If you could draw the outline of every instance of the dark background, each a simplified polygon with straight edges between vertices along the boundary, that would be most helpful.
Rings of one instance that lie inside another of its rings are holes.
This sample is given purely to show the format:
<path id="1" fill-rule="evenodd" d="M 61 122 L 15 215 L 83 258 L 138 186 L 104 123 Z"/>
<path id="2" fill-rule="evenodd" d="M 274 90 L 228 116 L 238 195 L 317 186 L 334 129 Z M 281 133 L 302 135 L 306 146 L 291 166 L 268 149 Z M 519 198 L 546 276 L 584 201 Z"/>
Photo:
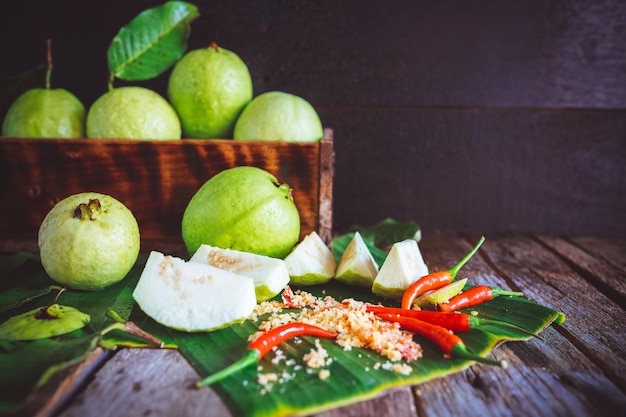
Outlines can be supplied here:
<path id="1" fill-rule="evenodd" d="M 195 1 L 201 16 L 193 22 L 189 49 L 203 48 L 214 41 L 237 54 L 246 62 L 253 77 L 255 94 L 276 89 L 303 96 L 317 108 L 325 127 L 332 127 L 335 135 L 334 229 L 341 230 L 353 224 L 370 224 L 386 217 L 418 221 L 424 232 L 445 231 L 492 234 L 533 233 L 569 236 L 591 235 L 626 238 L 626 2 L 585 0 L 451 1 L 232 0 L 228 1 Z M 164 2 L 146 1 L 65 1 L 13 1 L 11 9 L 4 8 L 0 20 L 1 77 L 14 76 L 45 62 L 45 40 L 51 37 L 54 57 L 53 87 L 68 88 L 88 106 L 107 89 L 106 49 L 117 31 L 140 12 Z M 165 93 L 168 72 L 151 82 L 137 83 Z"/>

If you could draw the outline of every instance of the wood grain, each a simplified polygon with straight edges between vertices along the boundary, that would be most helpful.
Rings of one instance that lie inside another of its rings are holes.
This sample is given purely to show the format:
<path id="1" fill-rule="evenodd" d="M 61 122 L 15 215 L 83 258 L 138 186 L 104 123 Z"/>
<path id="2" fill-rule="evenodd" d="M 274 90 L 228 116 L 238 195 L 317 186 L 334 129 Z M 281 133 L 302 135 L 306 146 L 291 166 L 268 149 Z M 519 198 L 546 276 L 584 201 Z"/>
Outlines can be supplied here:
<path id="1" fill-rule="evenodd" d="M 301 217 L 301 236 L 316 230 L 328 238 L 332 224 L 332 200 L 332 181 L 334 167 L 332 157 L 332 129 L 326 129 L 324 141 L 313 143 L 239 142 L 228 140 L 189 140 L 165 142 L 112 140 L 48 140 L 3 138 L 0 143 L 0 240 L 21 245 L 22 249 L 36 250 L 36 235 L 41 221 L 54 204 L 68 195 L 80 192 L 93 191 L 112 195 L 132 210 L 138 221 L 142 238 L 146 240 L 161 240 L 179 244 L 182 240 L 180 226 L 185 207 L 197 190 L 216 173 L 228 168 L 244 165 L 254 166 L 267 170 L 293 189 L 293 196 Z M 320 207 L 325 211 L 320 224 Z"/>

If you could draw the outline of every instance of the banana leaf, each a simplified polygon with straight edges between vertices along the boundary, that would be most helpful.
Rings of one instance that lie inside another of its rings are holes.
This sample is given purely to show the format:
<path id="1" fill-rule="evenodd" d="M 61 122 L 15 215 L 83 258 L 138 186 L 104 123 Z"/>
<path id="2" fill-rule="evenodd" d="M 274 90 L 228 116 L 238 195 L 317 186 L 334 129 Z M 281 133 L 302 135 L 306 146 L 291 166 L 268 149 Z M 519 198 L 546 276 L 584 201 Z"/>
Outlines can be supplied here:
<path id="1" fill-rule="evenodd" d="M 251 366 L 211 386 L 223 399 L 234 415 L 250 417 L 300 415 L 315 413 L 374 397 L 384 390 L 404 385 L 420 383 L 457 372 L 471 365 L 473 361 L 444 357 L 438 347 L 425 339 L 415 336 L 423 349 L 423 357 L 413 362 L 405 362 L 411 367 L 411 373 L 406 375 L 389 370 L 390 362 L 376 353 L 366 349 L 344 350 L 329 339 L 318 339 L 333 361 L 324 368 L 331 372 L 329 379 L 321 379 L 317 372 L 308 371 L 302 362 L 302 355 L 315 347 L 315 338 L 303 337 L 285 342 L 279 349 L 285 352 L 286 359 L 275 365 L 276 353 L 270 353 L 260 361 L 258 367 Z M 507 326 L 488 325 L 461 335 L 469 351 L 483 356 L 489 354 L 494 347 L 504 341 L 522 341 L 533 337 L 526 332 L 537 334 L 554 321 L 560 322 L 564 319 L 560 312 L 519 297 L 499 297 L 483 305 L 472 308 L 482 317 L 492 318 L 516 325 L 526 331 L 519 331 Z M 170 334 L 182 353 L 202 377 L 217 372 L 245 355 L 249 336 L 257 331 L 261 318 L 256 322 L 248 321 L 212 333 L 196 334 L 169 330 Z M 323 286 L 305 288 L 318 297 L 331 296 L 338 300 L 350 298 L 377 303 L 383 301 L 366 290 L 357 289 L 333 281 Z M 267 385 L 257 383 L 258 374 L 278 374 L 278 381 Z"/>

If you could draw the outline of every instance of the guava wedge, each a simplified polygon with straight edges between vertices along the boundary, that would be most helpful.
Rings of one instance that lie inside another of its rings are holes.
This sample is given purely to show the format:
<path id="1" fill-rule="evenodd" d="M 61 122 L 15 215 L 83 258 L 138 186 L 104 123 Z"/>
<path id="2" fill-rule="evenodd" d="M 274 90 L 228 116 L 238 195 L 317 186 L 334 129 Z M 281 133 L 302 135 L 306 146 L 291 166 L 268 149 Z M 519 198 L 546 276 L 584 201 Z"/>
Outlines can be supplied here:
<path id="1" fill-rule="evenodd" d="M 407 239 L 402 241 L 394 243 L 387 257 L 375 279 L 372 285 L 372 292 L 382 297 L 396 299 L 402 298 L 404 292 L 409 285 L 420 277 L 428 274 L 428 268 L 424 262 L 417 243 L 414 239 Z"/>
<path id="2" fill-rule="evenodd" d="M 209 265 L 251 278 L 254 282 L 256 297 L 257 302 L 262 302 L 275 296 L 281 292 L 290 281 L 289 273 L 286 265 L 283 260 L 247 252 L 229 249 L 224 249 L 204 244 L 203 243 L 190 259 L 191 262 L 198 262 Z"/>
<path id="3" fill-rule="evenodd" d="M 462 291 L 468 279 L 464 277 L 463 279 L 457 280 L 449 284 L 437 289 L 426 292 L 414 300 L 413 305 L 416 306 L 423 307 L 434 306 L 434 305 L 447 303 L 450 299 Z"/>
<path id="4" fill-rule="evenodd" d="M 334 276 L 337 265 L 331 251 L 321 238 L 317 232 L 314 231 L 304 237 L 304 238 L 284 259 L 288 269 L 290 277 L 290 283 L 296 286 L 301 286 L 316 285 L 326 283 Z"/>
<path id="5" fill-rule="evenodd" d="M 134 298 L 139 306 L 146 314 L 157 322 L 167 327 L 190 332 L 217 330 L 245 320 L 252 312 L 256 304 L 254 284 L 252 279 L 209 265 L 196 262 L 187 262 L 179 258 L 152 251 L 149 256 L 133 294 Z"/>
<path id="6" fill-rule="evenodd" d="M 61 305 L 55 303 L 45 307 L 37 308 L 28 312 L 10 318 L 0 325 L 0 339 L 15 341 L 27 341 L 47 338 L 62 335 L 82 328 L 90 322 L 90 316 L 72 307 Z"/>
<path id="7" fill-rule="evenodd" d="M 346 248 L 337 266 L 335 274 L 335 278 L 340 281 L 350 285 L 362 286 L 367 287 L 371 287 L 378 273 L 379 268 L 363 239 L 360 233 L 356 231 L 352 239 Z"/>

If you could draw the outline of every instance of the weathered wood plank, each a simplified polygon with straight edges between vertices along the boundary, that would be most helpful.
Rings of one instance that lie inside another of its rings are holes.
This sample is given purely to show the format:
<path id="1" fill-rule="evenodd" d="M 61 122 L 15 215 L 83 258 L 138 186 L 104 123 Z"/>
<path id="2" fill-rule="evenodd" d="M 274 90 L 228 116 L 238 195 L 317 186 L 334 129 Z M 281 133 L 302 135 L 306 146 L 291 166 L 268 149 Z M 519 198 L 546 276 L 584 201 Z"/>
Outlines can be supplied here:
<path id="1" fill-rule="evenodd" d="M 616 239 L 592 237 L 573 237 L 571 240 L 582 247 L 586 250 L 605 260 L 626 273 L 626 239 Z"/>
<path id="2" fill-rule="evenodd" d="M 565 322 L 559 329 L 562 334 L 605 373 L 607 377 L 622 389 L 626 391 L 626 359 L 615 357 L 616 352 L 626 352 L 626 324 L 623 319 L 624 310 L 603 294 L 575 271 L 556 254 L 543 249 L 541 245 L 530 238 L 495 238 L 485 244 L 490 261 L 496 266 L 497 273 L 505 276 L 522 289 L 528 298 L 552 307 L 566 314 L 567 318 Z"/>
<path id="3" fill-rule="evenodd" d="M 538 239 L 569 262 L 571 267 L 577 271 L 587 279 L 592 284 L 598 287 L 604 294 L 622 307 L 626 309 L 626 270 L 617 268 L 600 255 L 604 252 L 602 247 L 594 248 L 592 243 L 586 246 L 584 250 L 562 239 L 546 236 L 540 236 Z M 623 254 L 626 256 L 626 249 Z"/>
<path id="4" fill-rule="evenodd" d="M 395 417 L 416 417 L 416 411 L 411 390 L 408 386 L 403 388 L 392 389 L 385 392 L 373 399 L 338 408 L 314 415 L 317 417 L 343 417 L 347 416 L 370 417 L 392 416 Z"/>
<path id="5" fill-rule="evenodd" d="M 563 329 L 552 325 L 541 334 L 544 341 L 537 339 L 521 342 L 510 342 L 496 348 L 491 355 L 509 362 L 509 368 L 504 370 L 483 365 L 475 365 L 460 373 L 415 387 L 419 410 L 425 410 L 423 416 L 477 415 L 488 416 L 517 416 L 523 410 L 525 416 L 574 416 L 617 415 L 626 405 L 626 394 L 615 383 L 604 374 L 606 366 L 598 367 L 596 361 L 587 358 L 588 352 L 579 350 L 580 341 L 588 331 L 578 317 L 569 317 Z M 471 283 L 511 288 L 522 287 L 534 300 L 558 309 L 564 307 L 555 301 L 542 279 L 546 268 L 539 265 L 550 264 L 555 256 L 544 248 L 524 239 L 525 245 L 515 245 L 511 240 L 488 238 L 478 254 L 458 276 L 468 276 Z M 450 235 L 427 235 L 421 244 L 425 259 L 435 263 L 430 266 L 434 269 L 448 269 L 468 251 L 477 239 L 460 239 Z M 567 273 L 569 279 L 585 281 L 564 264 L 562 276 Z M 544 261 L 537 264 L 531 257 L 536 257 Z M 615 361 L 615 353 L 606 362 Z M 523 281 L 518 278 L 520 274 L 527 276 Z M 504 263 L 504 257 L 511 260 Z"/>
<path id="6" fill-rule="evenodd" d="M 223 417 L 232 415 L 215 392 L 210 389 L 196 389 L 193 385 L 197 380 L 197 375 L 177 350 L 124 349 L 119 352 L 93 376 L 92 382 L 60 413 L 58 417 L 86 417 L 90 416 L 107 417 L 117 417 L 121 415 L 137 416 L 146 415 L 154 416 Z"/>

